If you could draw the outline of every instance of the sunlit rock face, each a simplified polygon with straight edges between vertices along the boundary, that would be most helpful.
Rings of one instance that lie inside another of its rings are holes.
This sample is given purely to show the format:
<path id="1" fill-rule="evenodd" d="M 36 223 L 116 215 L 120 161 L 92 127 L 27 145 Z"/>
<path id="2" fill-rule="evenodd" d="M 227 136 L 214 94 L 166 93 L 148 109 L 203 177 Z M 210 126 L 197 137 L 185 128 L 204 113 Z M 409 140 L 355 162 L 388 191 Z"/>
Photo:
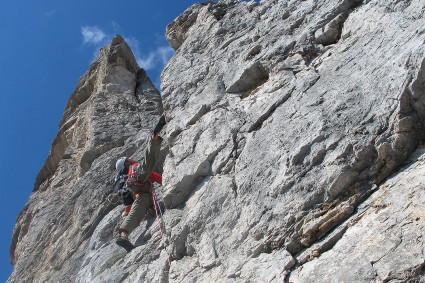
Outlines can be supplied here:
<path id="1" fill-rule="evenodd" d="M 221 280 L 238 281 L 281 282 L 285 278 L 295 282 L 343 282 L 348 269 L 353 276 L 349 281 L 404 279 L 405 270 L 423 270 L 423 218 L 419 217 L 403 234 L 408 239 L 421 239 L 416 243 L 403 245 L 403 257 L 395 257 L 402 251 L 394 247 L 401 238 L 400 224 L 393 227 L 390 220 L 365 217 L 377 209 L 373 200 L 387 178 L 401 167 L 423 139 L 425 74 L 424 57 L 424 2 L 417 1 L 261 1 L 261 6 L 254 2 L 221 1 L 193 5 L 168 26 L 166 36 L 176 53 L 162 73 L 162 91 L 164 108 L 168 118 L 167 134 L 170 150 L 164 165 L 166 203 L 170 220 L 170 248 L 174 259 L 169 276 L 170 280 L 186 282 Z M 377 213 L 393 214 L 398 223 L 413 218 L 401 212 L 401 203 L 393 203 L 388 201 Z M 394 184 L 395 194 L 421 208 L 412 193 Z M 373 256 L 358 261 L 365 249 Z M 339 258 L 331 255 L 334 246 L 338 248 Z M 313 272 L 320 267 L 322 278 Z M 370 226 L 376 226 L 376 230 L 363 230 Z M 399 235 L 386 240 L 388 235 Z"/>
<path id="2" fill-rule="evenodd" d="M 119 156 L 132 156 L 137 160 L 145 154 L 143 149 L 153 127 L 162 113 L 162 103 L 160 95 L 147 76 L 144 70 L 139 68 L 129 47 L 120 36 L 116 36 L 109 45 L 101 50 L 99 56 L 91 65 L 88 71 L 80 79 L 66 106 L 58 133 L 52 144 L 50 154 L 38 176 L 32 193 L 28 202 L 17 218 L 11 246 L 11 261 L 15 267 L 9 282 L 70 282 L 77 281 L 77 276 L 90 252 L 116 237 L 114 226 L 120 221 L 112 216 L 121 216 L 121 213 L 109 214 L 117 204 L 108 201 L 107 196 L 112 189 L 115 162 Z M 105 223 L 106 227 L 99 228 L 99 223 L 112 217 L 113 222 Z"/>
<path id="3" fill-rule="evenodd" d="M 29 202 L 18 217 L 10 254 L 16 269 L 8 281 L 133 282 L 357 282 L 421 281 L 425 279 L 423 159 L 425 105 L 425 26 L 423 1 L 386 1 L 332 0 L 280 1 L 268 0 L 260 2 L 212 1 L 192 6 L 167 26 L 166 37 L 176 52 L 161 74 L 161 97 L 137 63 L 122 38 L 116 37 L 80 80 L 68 103 L 49 157 L 38 178 Z M 161 221 L 166 247 L 165 251 L 155 214 L 150 212 L 129 238 L 138 247 L 128 254 L 114 243 L 123 206 L 107 200 L 106 193 L 110 191 L 116 157 L 125 155 L 141 160 L 149 131 L 164 110 L 168 124 L 163 134 L 166 141 L 156 170 L 163 173 L 163 186 L 156 187 L 157 197 L 163 200 L 166 210 Z M 172 262 L 168 266 L 167 251 Z"/>

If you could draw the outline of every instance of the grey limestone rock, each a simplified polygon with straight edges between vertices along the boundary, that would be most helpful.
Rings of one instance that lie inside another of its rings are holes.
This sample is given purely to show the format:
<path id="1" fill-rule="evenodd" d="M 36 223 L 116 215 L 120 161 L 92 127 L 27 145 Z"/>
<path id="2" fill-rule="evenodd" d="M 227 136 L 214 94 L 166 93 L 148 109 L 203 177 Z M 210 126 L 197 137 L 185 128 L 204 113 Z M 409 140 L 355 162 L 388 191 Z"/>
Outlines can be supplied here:
<path id="1" fill-rule="evenodd" d="M 115 208 L 118 204 L 108 201 L 108 193 L 112 190 L 115 162 L 119 156 L 127 155 L 139 160 L 143 154 L 143 145 L 147 142 L 150 132 L 163 110 L 159 91 L 153 86 L 143 69 L 139 68 L 129 47 L 120 36 L 116 36 L 109 45 L 101 50 L 98 58 L 93 62 L 85 75 L 81 77 L 66 106 L 57 137 L 53 141 L 50 154 L 38 176 L 33 191 L 28 202 L 17 218 L 11 246 L 11 261 L 15 268 L 8 282 L 42 282 L 46 281 L 75 282 L 79 271 L 89 273 L 93 278 L 102 266 L 89 266 L 90 272 L 81 267 L 90 260 L 93 250 L 108 250 L 100 256 L 96 253 L 96 264 L 116 253 L 119 249 L 111 244 L 118 233 L 114 230 L 120 221 L 115 217 L 121 215 Z M 91 281 L 87 275 L 84 280 Z M 157 171 L 162 172 L 159 167 Z"/>
<path id="2" fill-rule="evenodd" d="M 291 260 L 275 277 L 257 262 L 253 275 L 242 271 L 252 260 L 283 250 L 305 264 L 308 252 L 319 258 L 320 253 L 332 248 L 347 230 L 344 223 L 386 178 L 400 167 L 423 139 L 423 73 L 424 51 L 423 17 L 416 12 L 424 8 L 420 1 L 397 1 L 397 5 L 381 1 L 262 1 L 260 5 L 249 2 L 222 1 L 193 6 L 187 12 L 197 16 L 195 21 L 183 21 L 181 16 L 168 26 L 167 36 L 184 29 L 184 37 L 175 48 L 176 53 L 162 73 L 162 88 L 164 108 L 170 119 L 167 130 L 171 150 L 164 163 L 165 201 L 171 215 L 174 210 L 183 211 L 180 222 L 170 230 L 174 259 L 170 277 L 174 281 L 208 281 L 212 280 L 278 282 L 301 264 Z M 300 282 L 311 282 L 313 273 L 301 272 Z M 340 280 L 344 274 L 341 268 L 341 274 L 330 274 L 324 281 Z M 313 251 L 312 246 L 324 238 L 330 239 Z M 234 205 L 215 209 L 215 204 L 230 202 Z M 227 10 L 217 17 L 214 11 L 223 7 Z M 371 279 L 384 280 L 385 276 L 373 274 Z M 228 191 L 226 200 L 220 197 L 222 190 Z M 271 277 L 256 277 L 267 272 Z M 417 261 L 409 267 L 422 266 Z"/>
<path id="3" fill-rule="evenodd" d="M 425 279 L 424 274 L 425 269 L 423 232 L 425 223 L 423 211 L 423 200 L 425 191 L 423 186 L 424 164 L 424 148 L 422 147 L 415 152 L 413 160 L 398 173 L 387 180 L 360 206 L 358 211 L 344 223 L 345 231 L 333 248 L 327 251 L 322 248 L 329 239 L 325 239 L 319 244 L 304 253 L 300 258 L 309 255 L 309 262 L 296 269 L 290 276 L 289 281 L 294 282 L 306 282 L 313 278 L 317 281 L 336 282 L 421 282 Z"/>
<path id="4" fill-rule="evenodd" d="M 310 282 L 422 282 L 425 278 L 423 182 L 423 157 L 425 102 L 425 26 L 423 1 L 349 0 L 325 0 L 287 1 L 264 0 L 259 4 L 254 1 L 210 1 L 192 6 L 168 25 L 165 35 L 176 52 L 161 74 L 161 96 L 153 87 L 143 70 L 139 70 L 126 44 L 118 36 L 102 53 L 79 82 L 68 104 L 50 155 L 38 178 L 29 202 L 18 217 L 11 249 L 15 269 L 9 281 L 29 280 L 72 282 Z M 114 158 L 124 154 L 141 158 L 146 140 L 145 132 L 163 110 L 167 118 L 166 143 L 158 170 L 163 173 L 163 186 L 155 189 L 166 208 L 161 224 L 166 250 L 153 212 L 149 213 L 131 237 L 138 247 L 127 255 L 113 243 L 114 232 L 121 219 L 119 206 L 106 203 L 100 192 L 113 172 Z M 55 191 L 62 207 L 59 214 L 49 198 Z M 167 252 L 171 260 L 171 267 L 167 262 Z"/>

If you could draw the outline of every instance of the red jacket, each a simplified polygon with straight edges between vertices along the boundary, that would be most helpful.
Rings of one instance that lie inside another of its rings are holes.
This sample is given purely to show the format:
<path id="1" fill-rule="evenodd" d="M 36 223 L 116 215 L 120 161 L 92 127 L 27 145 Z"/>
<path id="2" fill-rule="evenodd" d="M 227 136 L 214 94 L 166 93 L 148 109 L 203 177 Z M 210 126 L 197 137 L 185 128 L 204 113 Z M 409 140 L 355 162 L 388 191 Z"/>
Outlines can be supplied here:
<path id="1" fill-rule="evenodd" d="M 154 182 L 158 183 L 162 185 L 162 176 L 159 174 L 153 171 L 152 172 L 149 177 L 148 180 L 150 183 Z M 137 163 L 135 163 L 131 165 L 129 169 L 129 179 L 130 183 L 134 176 L 134 170 L 132 169 L 140 165 Z M 138 183 L 140 182 L 135 182 L 136 185 L 141 186 L 144 184 Z"/>

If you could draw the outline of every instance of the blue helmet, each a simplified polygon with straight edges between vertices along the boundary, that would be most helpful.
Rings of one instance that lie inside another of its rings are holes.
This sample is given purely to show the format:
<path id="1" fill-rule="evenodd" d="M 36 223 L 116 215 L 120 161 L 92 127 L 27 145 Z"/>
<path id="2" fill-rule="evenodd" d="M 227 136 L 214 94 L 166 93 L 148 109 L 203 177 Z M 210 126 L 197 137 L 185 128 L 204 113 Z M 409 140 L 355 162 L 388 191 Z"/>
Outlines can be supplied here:
<path id="1" fill-rule="evenodd" d="M 127 157 L 121 157 L 117 160 L 116 165 L 116 170 L 118 171 L 122 171 L 120 170 L 124 169 L 126 158 Z"/>

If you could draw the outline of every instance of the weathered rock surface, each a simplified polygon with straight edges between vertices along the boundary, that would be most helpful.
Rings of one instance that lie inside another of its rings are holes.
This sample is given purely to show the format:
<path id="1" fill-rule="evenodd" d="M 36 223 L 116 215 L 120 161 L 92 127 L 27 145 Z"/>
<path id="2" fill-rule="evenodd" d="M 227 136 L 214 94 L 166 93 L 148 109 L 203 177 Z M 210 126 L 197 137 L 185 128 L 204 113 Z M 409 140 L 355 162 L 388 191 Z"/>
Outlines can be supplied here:
<path id="1" fill-rule="evenodd" d="M 226 0 L 193 5 L 167 27 L 166 37 L 176 52 L 162 73 L 162 101 L 167 118 L 165 160 L 159 164 L 159 172 L 163 170 L 164 186 L 156 191 L 167 207 L 163 223 L 171 264 L 169 268 L 154 214 L 149 214 L 130 238 L 139 246 L 127 255 L 113 243 L 114 231 L 121 220 L 120 207 L 108 204 L 99 193 L 113 174 L 114 158 L 126 153 L 140 159 L 146 137 L 140 133 L 146 129 L 134 120 L 140 119 L 151 126 L 162 109 L 158 94 L 138 68 L 125 44 L 111 44 L 80 81 L 65 111 L 60 130 L 28 204 L 19 216 L 12 245 L 12 260 L 16 265 L 10 281 L 26 280 L 93 282 L 283 282 L 354 282 L 425 281 L 424 220 L 423 149 L 414 152 L 424 140 L 425 96 L 425 2 L 417 0 L 393 1 L 327 0 L 239 2 Z M 65 209 L 58 210 L 50 199 L 55 191 Z M 109 102 L 97 108 L 97 99 L 105 99 Z M 102 109 L 102 115 L 96 115 L 95 109 Z M 142 89 L 150 94 L 145 100 Z"/>
<path id="2" fill-rule="evenodd" d="M 380 184 L 405 161 L 423 139 L 424 65 L 424 45 L 423 20 L 424 2 L 418 1 L 262 1 L 260 6 L 252 2 L 221 1 L 194 5 L 170 25 L 166 35 L 177 51 L 162 74 L 162 91 L 165 110 L 170 120 L 167 130 L 171 150 L 164 164 L 166 205 L 179 211 L 179 222 L 173 224 L 170 233 L 174 261 L 169 278 L 178 281 L 206 281 L 229 279 L 265 282 L 281 282 L 296 264 L 297 255 L 336 229 L 337 233 L 320 251 L 330 250 L 346 231 L 344 223 L 371 194 L 376 184 Z M 327 273 L 328 265 L 322 263 L 319 257 L 310 272 L 301 270 L 298 282 L 318 281 L 314 272 L 319 264 L 323 269 L 323 281 L 340 281 L 362 253 L 360 248 L 345 251 L 340 247 L 340 257 L 347 259 L 345 268 L 336 269 L 338 258 L 334 262 L 336 274 Z M 424 253 L 421 242 L 414 248 L 406 248 L 406 257 L 418 257 L 409 263 L 384 267 L 395 273 L 411 268 L 423 272 Z M 346 280 L 382 280 L 392 277 L 375 265 L 376 273 L 363 274 L 358 265 L 351 273 L 360 275 Z M 361 246 L 374 254 L 372 246 L 380 241 L 372 234 L 365 234 L 359 245 L 369 240 L 373 243 Z M 410 238 L 420 237 L 423 233 L 419 226 L 411 229 Z M 271 271 L 267 269 L 284 256 L 286 260 Z M 268 256 L 271 263 L 264 266 L 259 263 Z M 389 213 L 397 213 L 398 207 L 392 207 Z M 407 192 L 404 201 L 413 201 Z M 388 234 L 396 233 L 389 228 Z"/>
<path id="3" fill-rule="evenodd" d="M 144 70 L 139 68 L 129 47 L 120 36 L 116 36 L 108 47 L 102 49 L 98 58 L 93 62 L 85 75 L 81 77 L 74 92 L 67 103 L 58 134 L 53 142 L 50 154 L 37 178 L 34 189 L 27 204 L 18 216 L 11 245 L 11 261 L 15 267 L 9 282 L 42 282 L 46 281 L 65 282 L 76 281 L 76 276 L 90 250 L 100 247 L 105 241 L 111 241 L 117 233 L 113 231 L 119 220 L 108 214 L 117 205 L 107 201 L 107 192 L 111 191 L 115 162 L 118 157 L 123 155 L 132 156 L 137 160 L 144 154 L 142 145 L 146 142 L 151 130 L 162 111 L 162 103 L 160 95 L 148 78 Z M 105 223 L 105 216 L 115 222 Z M 98 230 L 99 223 L 106 224 Z"/>
<path id="4" fill-rule="evenodd" d="M 313 259 L 291 274 L 289 281 L 296 282 L 308 282 L 314 277 L 315 281 L 328 282 L 423 282 L 425 267 L 425 213 L 423 207 L 423 200 L 425 196 L 425 186 L 424 182 L 425 168 L 425 151 L 422 146 L 415 154 L 414 159 L 397 174 L 382 184 L 374 194 L 358 208 L 358 212 L 352 216 L 340 227 L 346 230 L 344 234 L 331 250 L 325 252 L 323 248 L 332 237 L 327 237 L 304 252 L 297 258 L 301 264 L 303 258 Z"/>

